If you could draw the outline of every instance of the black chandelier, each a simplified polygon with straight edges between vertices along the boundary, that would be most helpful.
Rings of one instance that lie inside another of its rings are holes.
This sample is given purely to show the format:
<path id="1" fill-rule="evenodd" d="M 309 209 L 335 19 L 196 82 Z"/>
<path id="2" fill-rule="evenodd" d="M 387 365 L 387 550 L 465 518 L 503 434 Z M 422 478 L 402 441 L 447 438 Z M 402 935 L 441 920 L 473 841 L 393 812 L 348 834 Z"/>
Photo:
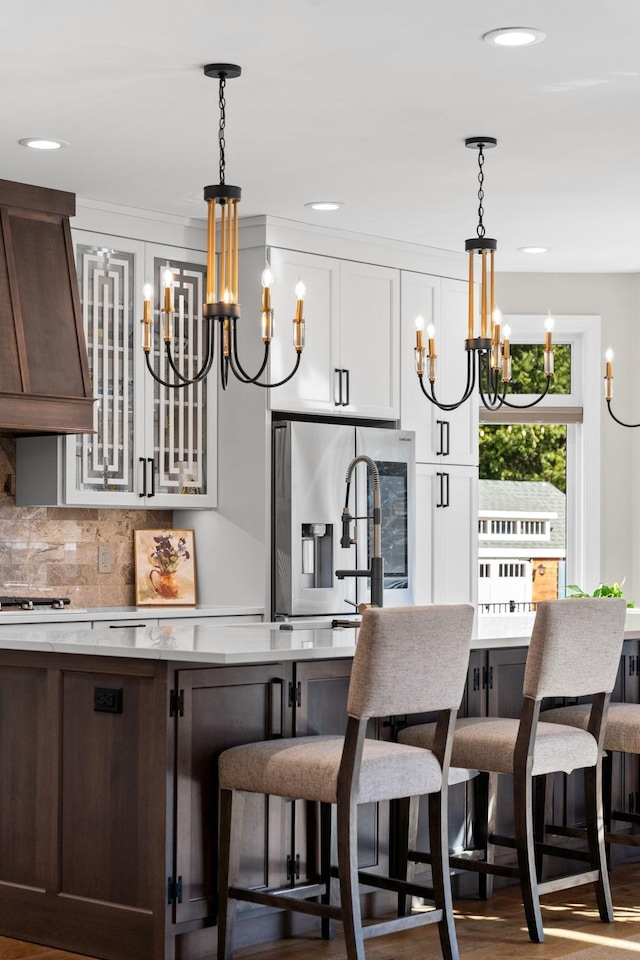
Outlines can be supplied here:
<path id="1" fill-rule="evenodd" d="M 205 76 L 218 78 L 220 119 L 218 131 L 220 183 L 204 187 L 204 197 L 208 207 L 206 296 L 202 311 L 205 324 L 204 339 L 204 360 L 199 370 L 188 377 L 179 369 L 172 352 L 174 318 L 176 313 L 173 292 L 175 278 L 168 264 L 163 273 L 162 323 L 161 335 L 164 341 L 166 357 L 173 379 L 167 380 L 154 370 L 150 356 L 152 341 L 152 285 L 144 284 L 143 347 L 147 368 L 156 381 L 166 387 L 181 388 L 204 380 L 212 368 L 215 350 L 215 321 L 218 320 L 220 376 L 222 387 L 226 389 L 230 370 L 240 382 L 267 388 L 280 386 L 292 378 L 300 365 L 305 336 L 305 321 L 303 315 L 303 303 L 306 290 L 301 280 L 295 287 L 296 305 L 293 320 L 293 343 L 296 355 L 294 365 L 289 375 L 276 382 L 267 382 L 261 379 L 267 368 L 274 329 L 274 313 L 271 303 L 271 288 L 274 278 L 267 263 L 262 275 L 261 325 L 264 354 L 259 370 L 253 376 L 246 372 L 239 358 L 236 326 L 241 314 L 238 295 L 238 207 L 241 197 L 241 187 L 225 184 L 226 81 L 240 76 L 241 68 L 234 64 L 215 63 L 204 67 Z"/>
<path id="2" fill-rule="evenodd" d="M 554 368 L 552 339 L 553 319 L 549 316 L 545 322 L 544 373 L 546 380 L 544 390 L 530 403 L 517 404 L 507 399 L 507 388 L 512 379 L 512 365 L 510 343 L 511 332 L 508 325 L 502 325 L 502 318 L 495 301 L 494 262 L 497 240 L 485 236 L 484 215 L 484 150 L 497 146 L 497 140 L 492 137 L 473 137 L 465 140 L 465 146 L 478 151 L 478 215 L 477 236 L 464 242 L 469 256 L 468 327 L 465 349 L 467 353 L 467 379 L 463 394 L 457 401 L 449 403 L 440 402 L 435 393 L 436 371 L 435 329 L 431 323 L 427 329 L 427 347 L 424 346 L 424 319 L 420 314 L 416 319 L 415 367 L 421 389 L 426 398 L 443 411 L 455 410 L 470 398 L 477 386 L 482 403 L 489 410 L 497 410 L 504 406 L 520 409 L 535 406 L 547 395 Z M 476 337 L 476 314 L 474 302 L 474 258 L 477 254 L 481 258 L 480 277 L 480 335 Z M 425 372 L 428 380 L 425 386 Z"/>

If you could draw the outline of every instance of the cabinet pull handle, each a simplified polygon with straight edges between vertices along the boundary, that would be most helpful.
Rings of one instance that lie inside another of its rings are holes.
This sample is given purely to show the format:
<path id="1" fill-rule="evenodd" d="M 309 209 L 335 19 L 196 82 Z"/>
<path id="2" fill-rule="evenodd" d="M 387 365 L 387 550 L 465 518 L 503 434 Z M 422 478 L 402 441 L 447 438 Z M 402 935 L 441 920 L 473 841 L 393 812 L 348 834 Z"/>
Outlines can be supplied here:
<path id="1" fill-rule="evenodd" d="M 443 506 L 443 473 L 437 471 L 436 475 L 439 484 L 438 501 L 436 504 L 436 508 L 439 508 Z"/>
<path id="2" fill-rule="evenodd" d="M 443 506 L 448 508 L 450 505 L 450 473 L 444 473 L 443 476 L 445 479 L 446 497 Z"/>
<path id="3" fill-rule="evenodd" d="M 139 497 L 147 497 L 147 477 L 146 458 L 140 457 L 139 459 L 143 466 L 142 471 L 143 488 L 141 494 L 140 492 Z"/>
<path id="4" fill-rule="evenodd" d="M 450 421 L 442 421 L 445 427 L 446 443 L 446 448 L 443 452 L 443 456 L 450 456 Z"/>
<path id="5" fill-rule="evenodd" d="M 343 406 L 350 405 L 350 373 L 349 369 L 344 368 L 343 372 L 345 376 L 345 381 L 346 387 L 345 389 L 346 399 L 343 404 Z"/>
<path id="6" fill-rule="evenodd" d="M 342 398 L 342 372 L 339 368 L 335 368 L 334 373 L 334 405 L 339 406 L 343 405 Z M 338 400 L 335 399 L 336 393 L 336 382 L 338 387 Z"/>
<path id="7" fill-rule="evenodd" d="M 137 628 L 143 628 L 147 625 L 144 623 L 124 623 L 120 624 L 109 624 L 109 628 L 112 629 Z"/>
<path id="8" fill-rule="evenodd" d="M 150 466 L 151 486 L 151 490 L 147 497 L 155 497 L 155 479 L 154 460 L 151 456 L 151 458 L 146 458 Z"/>
<path id="9" fill-rule="evenodd" d="M 442 455 L 443 451 L 443 420 L 435 420 L 438 427 L 438 448 L 436 451 L 436 455 Z"/>
<path id="10" fill-rule="evenodd" d="M 284 719 L 283 715 L 284 705 L 284 681 L 281 679 L 275 679 L 270 682 L 269 691 L 269 735 L 271 739 L 278 739 L 283 737 L 283 733 Z"/>

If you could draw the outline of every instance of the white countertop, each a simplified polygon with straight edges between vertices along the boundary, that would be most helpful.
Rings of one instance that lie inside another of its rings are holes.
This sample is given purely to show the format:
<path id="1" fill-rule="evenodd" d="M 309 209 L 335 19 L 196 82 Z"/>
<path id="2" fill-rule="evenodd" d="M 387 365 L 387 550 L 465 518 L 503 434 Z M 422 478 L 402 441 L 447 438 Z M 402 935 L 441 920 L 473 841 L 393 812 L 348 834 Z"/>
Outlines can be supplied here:
<path id="1" fill-rule="evenodd" d="M 321 621 L 317 627 L 309 623 L 289 624 L 258 623 L 221 625 L 180 623 L 180 616 L 157 625 L 111 627 L 98 625 L 91 628 L 69 623 L 67 630 L 61 623 L 55 628 L 46 624 L 0 624 L 0 649 L 26 650 L 106 656 L 116 656 L 224 665 L 271 662 L 282 660 L 325 659 L 353 656 L 358 630 L 350 627 L 332 629 L 328 621 Z M 533 615 L 529 615 L 527 623 L 517 623 L 507 618 L 479 618 L 478 636 L 472 641 L 472 650 L 514 647 L 528 645 Z M 640 638 L 640 610 L 631 610 L 627 614 L 626 636 L 631 639 Z M 239 608 L 219 608 L 226 611 Z"/>
<path id="2" fill-rule="evenodd" d="M 352 628 L 289 630 L 273 624 L 223 625 L 182 625 L 176 621 L 158 626 L 124 626 L 115 629 L 98 626 L 90 629 L 69 625 L 69 629 L 32 625 L 0 626 L 0 649 L 22 650 L 177 661 L 188 661 L 206 664 L 235 664 L 336 657 L 353 657 L 358 630 Z"/>
<path id="3" fill-rule="evenodd" d="M 251 606 L 199 605 L 186 607 L 156 606 L 128 607 L 100 607 L 80 608 L 69 606 L 56 610 L 49 607 L 39 607 L 28 611 L 12 608 L 0 609 L 0 625 L 61 623 L 80 623 L 106 621 L 156 619 L 174 621 L 189 617 L 264 616 L 264 607 Z"/>

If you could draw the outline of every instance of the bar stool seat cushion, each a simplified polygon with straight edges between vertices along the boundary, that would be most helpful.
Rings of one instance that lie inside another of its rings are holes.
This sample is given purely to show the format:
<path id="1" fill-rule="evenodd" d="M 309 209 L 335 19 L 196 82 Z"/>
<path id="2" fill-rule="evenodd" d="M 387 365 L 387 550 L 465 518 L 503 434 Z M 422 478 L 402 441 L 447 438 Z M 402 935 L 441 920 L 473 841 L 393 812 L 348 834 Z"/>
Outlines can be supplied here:
<path id="1" fill-rule="evenodd" d="M 630 703 L 610 703 L 606 723 L 604 743 L 604 749 L 608 751 L 617 751 L 633 754 L 640 754 L 640 704 Z M 588 725 L 590 712 L 590 704 L 577 704 L 566 707 L 551 709 L 541 714 L 541 718 L 546 722 L 568 724 L 586 730 Z"/>
<path id="2" fill-rule="evenodd" d="M 329 803 L 337 803 L 337 786 L 344 741 L 343 736 L 312 736 L 241 745 L 227 750 L 219 757 L 219 779 L 221 788 Z M 400 798 L 438 792 L 442 783 L 442 771 L 437 759 L 430 751 L 397 743 L 366 739 L 364 746 L 357 800 L 359 804 L 375 801 Z"/>
<path id="3" fill-rule="evenodd" d="M 482 771 L 513 775 L 514 755 L 520 720 L 507 718 L 463 718 L 457 720 L 451 759 L 452 768 L 476 768 Z M 532 776 L 558 771 L 569 773 L 573 770 L 593 766 L 597 760 L 597 745 L 593 736 L 582 729 L 566 725 L 539 722 L 537 729 Z M 405 727 L 398 736 L 401 743 L 430 749 L 435 735 L 435 723 Z"/>

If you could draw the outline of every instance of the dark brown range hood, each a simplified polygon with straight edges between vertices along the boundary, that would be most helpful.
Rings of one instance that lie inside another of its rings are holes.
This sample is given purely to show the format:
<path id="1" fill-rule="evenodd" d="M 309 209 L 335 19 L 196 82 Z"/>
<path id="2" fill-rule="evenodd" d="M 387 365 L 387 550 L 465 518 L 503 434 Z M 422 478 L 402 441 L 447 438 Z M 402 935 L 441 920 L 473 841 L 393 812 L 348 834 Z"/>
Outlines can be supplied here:
<path id="1" fill-rule="evenodd" d="M 7 181 L 0 181 L 0 433 L 76 433 L 93 432 L 93 397 L 79 299 L 69 220 L 75 213 L 75 194 Z"/>

